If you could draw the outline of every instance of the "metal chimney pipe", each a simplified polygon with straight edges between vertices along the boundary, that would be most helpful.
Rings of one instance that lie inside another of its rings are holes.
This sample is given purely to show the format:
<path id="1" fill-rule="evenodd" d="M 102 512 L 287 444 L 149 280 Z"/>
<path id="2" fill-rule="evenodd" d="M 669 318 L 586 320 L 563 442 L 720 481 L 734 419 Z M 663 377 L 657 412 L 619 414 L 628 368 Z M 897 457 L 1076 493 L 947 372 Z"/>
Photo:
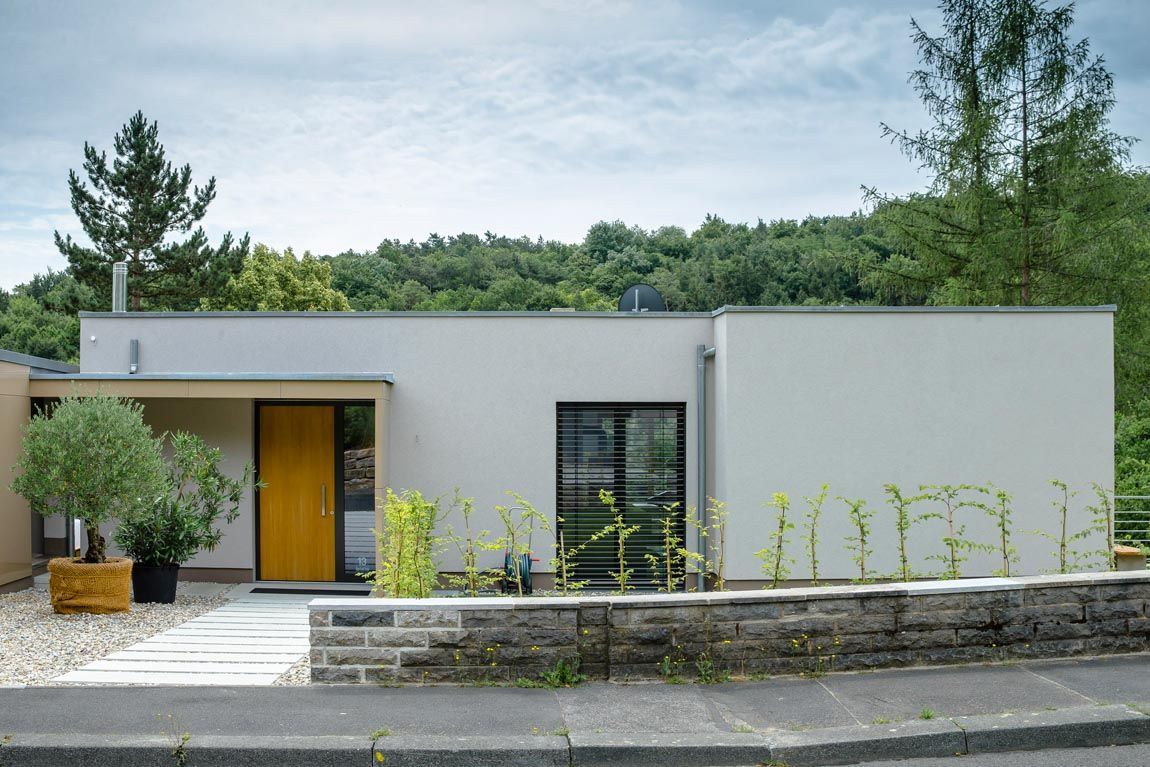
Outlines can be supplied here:
<path id="1" fill-rule="evenodd" d="M 112 294 L 112 311 L 116 313 L 123 313 L 127 311 L 127 280 L 128 276 L 127 261 L 123 262 L 117 262 L 113 264 Z"/>

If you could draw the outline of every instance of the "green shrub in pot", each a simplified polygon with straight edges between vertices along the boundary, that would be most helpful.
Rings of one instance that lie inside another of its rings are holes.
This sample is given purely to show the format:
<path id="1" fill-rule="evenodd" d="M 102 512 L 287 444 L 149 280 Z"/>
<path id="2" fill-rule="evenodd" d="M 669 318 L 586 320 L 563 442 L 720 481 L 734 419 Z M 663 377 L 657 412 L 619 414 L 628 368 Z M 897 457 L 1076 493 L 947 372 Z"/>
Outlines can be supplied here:
<path id="1" fill-rule="evenodd" d="M 241 477 L 231 477 L 220 471 L 223 453 L 194 434 L 179 431 L 166 435 L 171 444 L 171 455 L 168 460 L 170 482 L 167 492 L 156 496 L 145 511 L 122 520 L 114 536 L 116 544 L 136 562 L 133 572 L 133 591 L 137 602 L 173 602 L 179 567 L 201 551 L 211 551 L 217 547 L 223 535 L 220 523 L 232 523 L 238 516 L 242 496 L 252 479 L 253 469 L 250 464 L 245 466 Z"/>
<path id="2" fill-rule="evenodd" d="M 49 562 L 49 591 L 55 611 L 63 613 L 127 611 L 131 561 L 106 555 L 102 523 L 132 519 L 146 512 L 151 499 L 164 492 L 169 483 L 160 443 L 143 419 L 143 408 L 138 402 L 97 392 L 87 397 L 75 393 L 61 398 L 56 404 L 34 414 L 25 431 L 18 466 L 19 473 L 9 487 L 28 501 L 32 510 L 46 516 L 65 514 L 84 524 L 88 545 L 82 558 L 60 557 Z"/>

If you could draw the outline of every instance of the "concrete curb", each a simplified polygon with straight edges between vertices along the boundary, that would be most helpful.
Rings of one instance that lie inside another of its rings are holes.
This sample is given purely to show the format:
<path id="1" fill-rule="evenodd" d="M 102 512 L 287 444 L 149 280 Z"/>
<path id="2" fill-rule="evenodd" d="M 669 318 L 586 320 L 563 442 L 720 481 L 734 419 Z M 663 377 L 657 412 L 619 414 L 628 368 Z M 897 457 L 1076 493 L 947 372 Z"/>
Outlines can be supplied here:
<path id="1" fill-rule="evenodd" d="M 671 734 L 649 733 L 633 734 L 611 733 L 574 733 L 569 736 L 571 764 L 580 766 L 587 765 L 618 767 L 733 767 L 768 763 L 772 757 L 771 747 L 767 738 L 757 733 L 736 733 L 722 734 L 700 733 Z"/>
<path id="2" fill-rule="evenodd" d="M 968 754 L 981 753 L 1062 748 L 1107 746 L 1150 742 L 1150 717 L 1125 706 L 1109 705 L 1082 708 L 1062 709 L 1025 714 L 1004 714 L 954 718 L 954 723 L 965 731 Z"/>
<path id="3" fill-rule="evenodd" d="M 385 767 L 570 767 L 569 741 L 563 736 L 484 737 L 412 736 L 391 736 L 378 739 L 375 749 L 385 757 Z M 330 767 L 373 763 L 371 741 L 367 737 L 331 736 L 246 737 L 242 736 L 193 736 L 186 748 L 188 767 Z M 63 764 L 107 764 L 119 767 L 151 767 L 174 764 L 172 739 L 154 736 L 36 735 L 14 735 L 10 744 L 0 749 L 0 764 L 4 767 L 58 767 Z"/>
<path id="4" fill-rule="evenodd" d="M 385 757 L 384 767 L 648 767 L 725 767 L 781 761 L 791 767 L 809 767 L 906 758 L 1150 743 L 1150 717 L 1125 706 L 1111 704 L 1033 713 L 1004 714 L 796 731 L 771 731 L 764 733 L 702 733 L 668 734 L 578 733 L 567 736 L 492 736 L 470 737 L 400 735 L 379 738 L 375 749 Z M 371 741 L 363 736 L 193 736 L 187 747 L 188 767 L 332 767 L 371 761 Z M 114 764 L 123 767 L 152 767 L 174 763 L 172 739 L 158 736 L 127 736 L 14 734 L 9 745 L 0 747 L 1 767 L 56 767 L 62 764 Z"/>
<path id="5" fill-rule="evenodd" d="M 768 738 L 771 744 L 771 757 L 792 767 L 845 764 L 868 761 L 903 759 L 914 757 L 946 757 L 966 753 L 966 745 L 963 731 L 948 719 L 923 721 L 919 720 L 881 725 L 860 725 L 792 732 L 772 733 Z"/>

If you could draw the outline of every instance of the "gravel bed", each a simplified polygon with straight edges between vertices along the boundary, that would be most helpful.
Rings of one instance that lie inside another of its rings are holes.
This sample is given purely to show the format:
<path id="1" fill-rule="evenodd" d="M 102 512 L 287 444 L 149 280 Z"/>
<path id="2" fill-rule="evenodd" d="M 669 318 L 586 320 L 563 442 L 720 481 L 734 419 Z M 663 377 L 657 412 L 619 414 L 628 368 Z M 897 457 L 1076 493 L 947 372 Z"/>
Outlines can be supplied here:
<path id="1" fill-rule="evenodd" d="M 34 588 L 8 594 L 0 594 L 0 685 L 48 685 L 56 677 L 226 604 L 229 600 L 224 595 L 196 596 L 185 594 L 180 583 L 175 604 L 132 604 L 130 612 L 101 615 L 84 614 L 60 615 L 53 613 L 46 588 Z"/>
<path id="2" fill-rule="evenodd" d="M 311 673 L 309 656 L 305 655 L 301 660 L 296 662 L 290 669 L 277 678 L 273 684 L 277 686 L 304 686 L 310 684 L 310 673 Z"/>

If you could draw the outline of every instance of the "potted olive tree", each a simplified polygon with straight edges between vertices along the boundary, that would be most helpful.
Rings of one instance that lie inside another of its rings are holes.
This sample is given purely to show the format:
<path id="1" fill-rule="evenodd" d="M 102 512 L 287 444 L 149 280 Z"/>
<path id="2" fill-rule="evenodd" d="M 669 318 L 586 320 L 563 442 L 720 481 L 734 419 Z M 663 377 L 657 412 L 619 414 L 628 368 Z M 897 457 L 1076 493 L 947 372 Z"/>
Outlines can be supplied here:
<path id="1" fill-rule="evenodd" d="M 31 420 L 23 437 L 23 449 L 17 467 L 20 471 L 10 488 L 28 500 L 32 509 L 45 516 L 65 514 L 84 523 L 88 545 L 82 558 L 62 557 L 49 561 L 49 590 L 53 607 L 57 613 L 118 613 L 129 609 L 131 559 L 107 556 L 100 524 L 130 518 L 146 510 L 154 498 L 166 492 L 169 482 L 160 442 L 143 420 L 142 405 L 124 398 L 100 394 L 88 397 L 66 396 L 47 412 L 38 412 Z"/>
<path id="2" fill-rule="evenodd" d="M 208 445 L 198 436 L 183 431 L 168 434 L 171 444 L 171 456 L 168 461 L 169 484 L 166 492 L 156 496 L 144 511 L 121 520 L 114 537 L 117 546 L 133 559 L 132 582 L 134 598 L 137 603 L 151 602 L 174 603 L 179 567 L 201 550 L 214 550 L 222 538 L 222 530 L 217 526 L 221 520 L 229 524 L 237 518 L 243 493 L 252 478 L 253 467 L 247 464 L 240 478 L 229 477 L 219 470 L 222 451 Z"/>

